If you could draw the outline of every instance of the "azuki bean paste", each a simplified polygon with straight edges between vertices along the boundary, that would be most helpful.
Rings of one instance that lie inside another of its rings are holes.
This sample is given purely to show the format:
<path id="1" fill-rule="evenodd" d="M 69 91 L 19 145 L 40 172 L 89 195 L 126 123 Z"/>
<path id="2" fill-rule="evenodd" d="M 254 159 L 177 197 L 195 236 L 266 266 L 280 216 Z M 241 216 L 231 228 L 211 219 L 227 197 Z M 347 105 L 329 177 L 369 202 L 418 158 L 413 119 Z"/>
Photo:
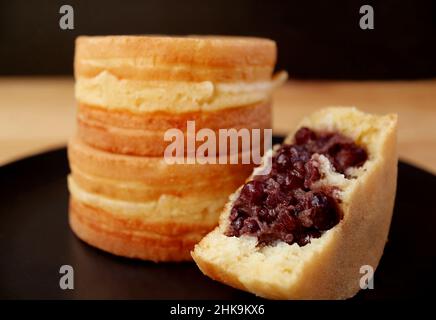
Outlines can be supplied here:
<path id="1" fill-rule="evenodd" d="M 226 236 L 240 236 L 244 234 L 258 237 L 258 245 L 272 245 L 278 241 L 283 241 L 289 244 L 297 243 L 300 247 L 310 243 L 311 239 L 320 237 L 322 233 L 338 224 L 342 216 L 338 204 L 338 200 L 334 195 L 334 187 L 326 187 L 316 188 L 312 185 L 321 178 L 318 162 L 312 158 L 312 154 L 321 154 L 328 158 L 336 171 L 344 174 L 347 168 L 362 166 L 367 159 L 367 151 L 355 144 L 353 140 L 335 132 L 316 132 L 308 128 L 304 127 L 295 133 L 295 143 L 290 145 L 284 144 L 278 149 L 273 157 L 271 172 L 267 175 L 258 175 L 244 185 L 231 210 L 229 227 Z"/>

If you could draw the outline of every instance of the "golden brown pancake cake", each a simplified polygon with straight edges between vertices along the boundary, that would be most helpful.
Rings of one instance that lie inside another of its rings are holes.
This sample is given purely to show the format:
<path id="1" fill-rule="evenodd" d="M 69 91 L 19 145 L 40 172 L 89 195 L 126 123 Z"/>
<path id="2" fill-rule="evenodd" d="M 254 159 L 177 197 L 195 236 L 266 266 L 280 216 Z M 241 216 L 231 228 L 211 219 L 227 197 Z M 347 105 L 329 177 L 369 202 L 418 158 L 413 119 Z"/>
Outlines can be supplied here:
<path id="1" fill-rule="evenodd" d="M 85 242 L 117 255 L 156 261 L 178 261 L 191 259 L 189 252 L 198 241 L 217 224 L 219 214 L 229 196 L 251 173 L 254 164 L 169 164 L 164 159 L 165 150 L 171 142 L 164 139 L 165 132 L 171 129 L 180 129 L 185 135 L 188 121 L 195 121 L 196 131 L 207 128 L 218 135 L 219 129 L 271 129 L 271 96 L 273 89 L 287 78 L 283 72 L 272 76 L 276 58 L 276 45 L 272 40 L 256 38 L 201 36 L 178 37 L 156 36 L 114 36 L 86 37 L 76 39 L 75 68 L 77 111 L 77 133 L 69 142 L 68 150 L 71 172 L 68 181 L 70 193 L 70 223 L 73 230 Z M 238 149 L 240 158 L 243 151 Z"/>
<path id="2" fill-rule="evenodd" d="M 168 143 L 162 139 L 163 133 L 170 128 L 186 128 L 186 120 L 196 120 L 197 129 L 209 128 L 215 131 L 221 128 L 257 128 L 261 129 L 270 128 L 271 118 L 270 102 L 272 89 L 285 78 L 282 72 L 271 79 L 276 57 L 276 44 L 271 40 L 255 38 L 223 37 L 153 37 L 122 36 L 118 37 L 79 37 L 76 42 L 75 68 L 76 86 L 76 97 L 79 103 L 78 114 L 78 136 L 87 143 L 97 148 L 119 153 L 149 156 L 161 156 Z"/>

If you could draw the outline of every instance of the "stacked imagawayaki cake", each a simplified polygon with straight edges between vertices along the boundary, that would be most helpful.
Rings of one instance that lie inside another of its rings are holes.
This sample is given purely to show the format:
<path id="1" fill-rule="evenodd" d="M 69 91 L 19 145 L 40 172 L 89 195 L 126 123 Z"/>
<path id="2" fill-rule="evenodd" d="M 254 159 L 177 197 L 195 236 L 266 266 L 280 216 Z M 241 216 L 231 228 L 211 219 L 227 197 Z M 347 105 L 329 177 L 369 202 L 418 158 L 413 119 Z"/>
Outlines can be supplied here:
<path id="1" fill-rule="evenodd" d="M 109 36 L 105 37 L 81 37 L 77 38 L 75 59 L 76 97 L 78 102 L 77 133 L 69 142 L 68 150 L 71 172 L 69 177 L 70 203 L 70 225 L 77 236 L 93 246 L 118 255 L 158 261 L 174 261 L 191 259 L 189 252 L 198 241 L 217 224 L 219 214 L 229 196 L 251 173 L 253 164 L 201 164 L 188 162 L 169 164 L 164 158 L 165 151 L 172 141 L 163 139 L 167 130 L 178 129 L 186 133 L 187 121 L 195 121 L 196 130 L 207 128 L 215 132 L 224 128 L 266 129 L 271 127 L 271 91 L 283 78 L 272 76 L 276 55 L 275 42 L 265 39 L 224 37 Z M 184 152 L 183 157 L 192 157 Z"/>

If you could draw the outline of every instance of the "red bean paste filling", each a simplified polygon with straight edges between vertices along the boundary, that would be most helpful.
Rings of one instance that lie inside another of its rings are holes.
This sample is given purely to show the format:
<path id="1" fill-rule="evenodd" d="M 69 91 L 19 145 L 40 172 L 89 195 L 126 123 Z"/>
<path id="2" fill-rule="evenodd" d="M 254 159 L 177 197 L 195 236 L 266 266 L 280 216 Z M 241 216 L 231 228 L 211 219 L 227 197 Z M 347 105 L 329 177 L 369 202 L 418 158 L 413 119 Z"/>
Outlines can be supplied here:
<path id="1" fill-rule="evenodd" d="M 343 216 L 338 205 L 339 201 L 334 195 L 334 187 L 328 187 L 315 188 L 314 183 L 322 178 L 318 168 L 319 164 L 316 159 L 311 159 L 313 154 L 322 154 L 328 158 L 336 171 L 345 174 L 346 168 L 362 166 L 367 159 L 367 152 L 362 148 L 356 145 L 353 140 L 338 133 L 332 132 L 316 132 L 303 126 L 295 135 L 294 144 L 285 144 L 280 147 L 272 158 L 272 169 L 268 175 L 258 175 L 244 185 L 231 210 L 230 217 L 230 225 L 225 235 L 238 237 L 245 234 L 257 237 L 259 246 L 268 245 L 273 245 L 278 241 L 283 241 L 289 244 L 297 243 L 300 247 L 310 243 L 312 238 L 319 238 L 323 233 L 338 224 Z"/>

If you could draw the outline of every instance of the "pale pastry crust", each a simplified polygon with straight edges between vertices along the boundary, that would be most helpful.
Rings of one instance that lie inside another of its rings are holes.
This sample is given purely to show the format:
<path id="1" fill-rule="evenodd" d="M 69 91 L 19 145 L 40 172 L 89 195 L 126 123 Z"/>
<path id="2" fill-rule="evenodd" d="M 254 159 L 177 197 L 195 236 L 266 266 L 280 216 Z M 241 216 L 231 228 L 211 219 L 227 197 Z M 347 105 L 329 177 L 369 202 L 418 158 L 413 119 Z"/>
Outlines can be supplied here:
<path id="1" fill-rule="evenodd" d="M 341 208 L 345 217 L 337 225 L 306 246 L 300 247 L 296 244 L 291 245 L 281 242 L 275 246 L 256 247 L 257 239 L 249 236 L 238 237 L 228 237 L 224 235 L 229 222 L 228 217 L 232 202 L 237 197 L 238 192 L 232 195 L 220 218 L 220 225 L 203 239 L 195 248 L 192 255 L 202 272 L 212 278 L 237 288 L 248 291 L 260 296 L 273 299 L 342 299 L 351 297 L 357 293 L 360 288 L 360 268 L 364 265 L 369 265 L 376 269 L 386 244 L 393 208 L 396 188 L 397 170 L 397 160 L 396 141 L 397 119 L 396 115 L 377 116 L 363 113 L 353 108 L 334 107 L 321 110 L 304 119 L 298 127 L 307 126 L 315 130 L 336 130 L 350 137 L 368 149 L 369 158 L 363 167 L 354 173 L 358 177 L 347 182 L 341 193 Z M 333 174 L 326 180 L 336 181 Z M 287 141 L 291 142 L 294 134 L 290 134 Z"/>
<path id="2" fill-rule="evenodd" d="M 93 193 L 84 188 L 77 180 L 75 176 L 72 175 L 68 177 L 68 186 L 70 193 L 76 200 L 93 207 L 101 209 L 108 212 L 114 212 L 126 218 L 137 218 L 146 223 L 165 223 L 170 222 L 182 224 L 189 223 L 204 223 L 208 225 L 216 225 L 220 213 L 227 199 L 227 194 L 211 194 L 182 196 L 176 196 L 168 194 L 161 194 L 157 199 L 148 199 L 140 201 L 131 201 L 114 198 L 109 197 L 100 193 Z"/>
<path id="3" fill-rule="evenodd" d="M 275 75 L 267 81 L 254 82 L 218 83 L 211 80 L 198 82 L 162 81 L 157 80 L 143 81 L 119 78 L 108 71 L 103 71 L 96 76 L 91 78 L 77 77 L 75 84 L 75 94 L 77 101 L 84 104 L 101 106 L 110 110 L 127 110 L 135 113 L 166 112 L 179 113 L 205 111 L 211 111 L 246 106 L 271 100 L 272 91 L 288 77 L 284 71 Z"/>
<path id="4" fill-rule="evenodd" d="M 235 177 L 228 177 L 224 176 L 219 179 L 215 180 L 213 184 L 207 181 L 200 181 L 189 184 L 179 185 L 167 183 L 158 183 L 152 184 L 140 181 L 123 180 L 104 178 L 84 172 L 71 164 L 71 174 L 77 184 L 84 190 L 91 193 L 101 195 L 113 199 L 129 201 L 149 201 L 159 199 L 163 194 L 172 196 L 181 197 L 221 196 L 231 194 L 240 184 L 246 178 L 235 179 Z"/>

